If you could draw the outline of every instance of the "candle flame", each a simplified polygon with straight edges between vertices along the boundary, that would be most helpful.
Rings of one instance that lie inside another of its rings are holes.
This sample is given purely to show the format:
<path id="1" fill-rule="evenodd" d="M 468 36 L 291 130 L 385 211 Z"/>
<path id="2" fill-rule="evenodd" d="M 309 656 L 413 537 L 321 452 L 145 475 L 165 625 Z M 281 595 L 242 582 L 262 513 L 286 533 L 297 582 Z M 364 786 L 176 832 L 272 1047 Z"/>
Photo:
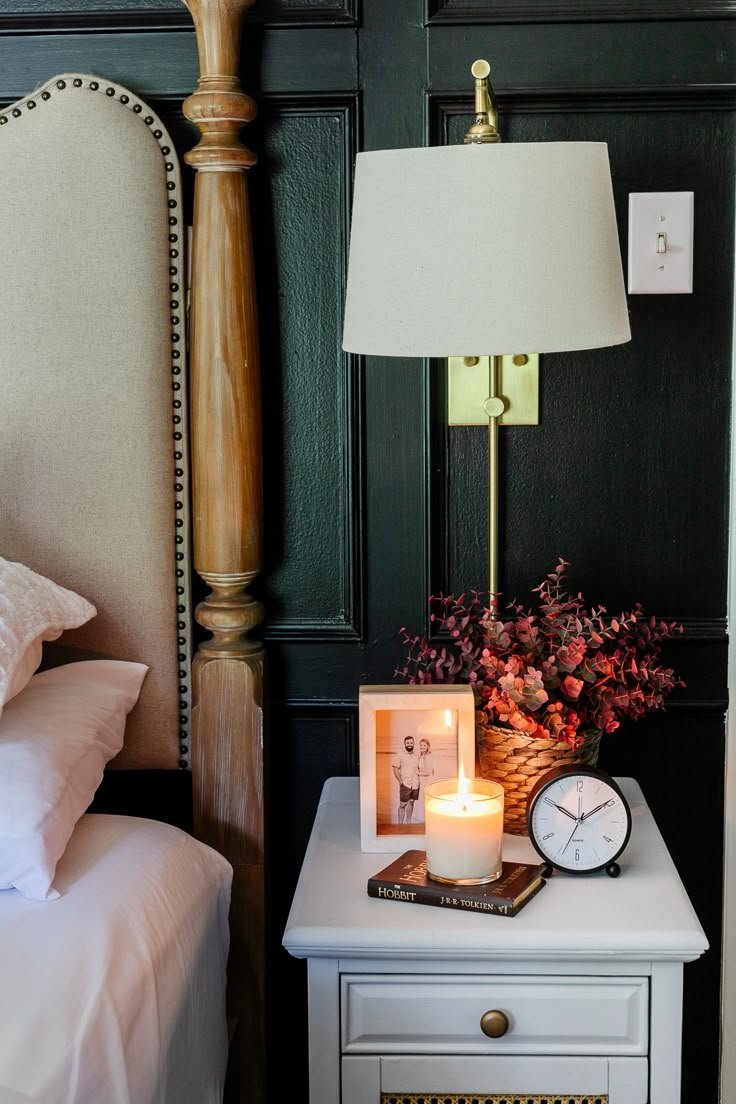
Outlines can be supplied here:
<path id="1" fill-rule="evenodd" d="M 468 791 L 467 781 L 465 775 L 462 761 L 459 766 L 458 789 L 459 794 L 464 796 L 467 795 Z"/>
<path id="2" fill-rule="evenodd" d="M 467 814 L 468 810 L 468 783 L 466 778 L 462 760 L 459 765 L 458 780 L 458 790 L 455 801 L 455 808 L 462 814 Z"/>

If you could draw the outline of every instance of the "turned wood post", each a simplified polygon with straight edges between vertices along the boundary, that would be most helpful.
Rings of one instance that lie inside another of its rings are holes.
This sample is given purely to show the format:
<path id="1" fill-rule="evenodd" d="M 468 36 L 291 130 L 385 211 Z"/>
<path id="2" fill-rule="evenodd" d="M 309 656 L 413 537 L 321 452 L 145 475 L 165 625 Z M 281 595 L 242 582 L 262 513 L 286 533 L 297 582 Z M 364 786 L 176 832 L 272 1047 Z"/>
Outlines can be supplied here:
<path id="1" fill-rule="evenodd" d="M 253 0 L 186 0 L 196 28 L 201 74 L 196 91 L 184 103 L 184 114 L 200 129 L 200 143 L 184 157 L 196 171 L 192 248 L 190 318 L 190 397 L 193 493 L 194 567 L 212 591 L 196 610 L 197 621 L 213 634 L 195 654 L 193 676 L 192 753 L 195 834 L 227 857 L 234 867 L 229 978 L 229 1011 L 238 1019 L 242 1098 L 254 1104 L 264 1101 L 264 936 L 262 715 L 263 649 L 246 634 L 262 620 L 263 610 L 246 589 L 262 568 L 262 464 L 260 388 L 255 283 L 246 171 L 257 159 L 240 141 L 238 130 L 255 116 L 255 102 L 241 91 L 238 76 L 242 16 Z"/>

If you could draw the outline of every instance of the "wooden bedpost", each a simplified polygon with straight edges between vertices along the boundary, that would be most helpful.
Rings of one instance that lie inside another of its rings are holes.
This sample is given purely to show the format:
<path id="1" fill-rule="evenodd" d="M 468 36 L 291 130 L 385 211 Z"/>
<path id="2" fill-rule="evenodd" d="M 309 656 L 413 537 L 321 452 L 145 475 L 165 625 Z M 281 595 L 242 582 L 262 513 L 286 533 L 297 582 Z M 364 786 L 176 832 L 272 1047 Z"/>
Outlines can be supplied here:
<path id="1" fill-rule="evenodd" d="M 184 159 L 196 169 L 190 319 L 190 389 L 195 569 L 212 590 L 196 612 L 198 622 L 213 634 L 195 654 L 193 676 L 192 752 L 195 834 L 227 857 L 234 867 L 229 978 L 230 1011 L 238 1020 L 241 1099 L 256 1104 L 265 1101 L 263 807 L 262 732 L 263 648 L 246 634 L 263 619 L 262 607 L 246 591 L 261 568 L 262 556 L 262 461 L 260 390 L 255 283 L 246 172 L 257 158 L 239 140 L 239 129 L 255 116 L 255 102 L 241 91 L 238 76 L 242 16 L 253 0 L 186 0 L 196 28 L 201 73 L 196 92 L 184 102 L 184 114 L 201 130 L 200 142 Z"/>

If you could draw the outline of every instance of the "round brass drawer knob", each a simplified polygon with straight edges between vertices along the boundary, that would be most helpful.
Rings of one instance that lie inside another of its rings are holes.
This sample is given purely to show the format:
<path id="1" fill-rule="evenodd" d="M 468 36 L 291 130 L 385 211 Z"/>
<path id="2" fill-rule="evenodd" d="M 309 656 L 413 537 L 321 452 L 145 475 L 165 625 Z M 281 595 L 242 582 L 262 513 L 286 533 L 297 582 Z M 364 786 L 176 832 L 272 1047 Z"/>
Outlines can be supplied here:
<path id="1" fill-rule="evenodd" d="M 509 1028 L 509 1022 L 508 1018 L 504 1012 L 500 1010 L 489 1010 L 483 1014 L 480 1020 L 480 1025 L 481 1029 L 485 1035 L 491 1038 L 499 1038 L 506 1034 Z"/>

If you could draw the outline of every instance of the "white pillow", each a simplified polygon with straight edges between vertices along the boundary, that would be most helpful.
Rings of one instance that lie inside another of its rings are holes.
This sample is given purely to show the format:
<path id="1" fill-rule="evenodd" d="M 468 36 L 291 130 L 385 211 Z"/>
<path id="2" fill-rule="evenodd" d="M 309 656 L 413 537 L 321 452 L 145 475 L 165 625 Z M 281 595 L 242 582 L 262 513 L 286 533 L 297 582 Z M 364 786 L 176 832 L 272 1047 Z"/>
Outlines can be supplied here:
<path id="1" fill-rule="evenodd" d="M 33 676 L 27 686 L 8 703 L 0 720 L 0 890 L 15 887 L 29 899 L 44 900 L 60 896 L 51 888 L 57 864 L 81 815 L 86 811 L 103 776 L 104 766 L 122 748 L 127 715 L 136 703 L 148 667 L 140 662 L 93 660 L 67 664 Z"/>
<path id="2" fill-rule="evenodd" d="M 96 615 L 96 609 L 86 599 L 42 576 L 23 565 L 0 557 L 0 714 L 6 703 L 25 687 L 41 662 L 43 642 L 57 639 L 64 630 L 79 627 Z"/>

